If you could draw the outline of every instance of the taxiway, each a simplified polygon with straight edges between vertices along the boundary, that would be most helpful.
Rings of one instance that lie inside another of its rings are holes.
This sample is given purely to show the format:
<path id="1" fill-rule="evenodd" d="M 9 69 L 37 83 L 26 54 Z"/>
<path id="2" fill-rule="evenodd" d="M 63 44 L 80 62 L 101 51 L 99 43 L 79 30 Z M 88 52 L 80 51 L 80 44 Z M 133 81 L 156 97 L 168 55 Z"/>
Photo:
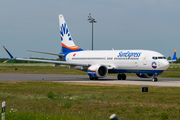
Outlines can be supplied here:
<path id="1" fill-rule="evenodd" d="M 0 73 L 0 82 L 11 81 L 46 81 L 63 82 L 71 82 L 88 83 L 92 83 L 109 84 L 116 84 L 133 85 L 137 85 L 154 86 L 173 86 L 180 87 L 180 79 L 178 78 L 158 78 L 158 82 L 152 82 L 152 78 L 147 78 L 131 77 L 127 77 L 127 79 L 125 80 L 117 80 L 116 76 L 108 76 L 104 78 L 97 80 L 89 80 L 89 79 L 88 75 L 71 75 L 53 74 L 28 74 L 4 73 Z"/>

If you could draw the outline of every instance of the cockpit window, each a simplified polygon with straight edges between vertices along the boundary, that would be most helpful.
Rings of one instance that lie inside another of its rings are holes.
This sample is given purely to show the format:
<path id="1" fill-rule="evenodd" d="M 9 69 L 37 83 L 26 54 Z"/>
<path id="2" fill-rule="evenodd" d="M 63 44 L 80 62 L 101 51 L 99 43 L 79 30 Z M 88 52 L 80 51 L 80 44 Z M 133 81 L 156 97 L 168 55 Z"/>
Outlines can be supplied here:
<path id="1" fill-rule="evenodd" d="M 155 60 L 160 59 L 166 59 L 166 57 L 153 57 L 151 58 Z"/>
<path id="2" fill-rule="evenodd" d="M 152 57 L 152 59 L 156 60 L 158 58 L 156 57 Z"/>
<path id="3" fill-rule="evenodd" d="M 158 59 L 166 59 L 166 57 L 158 57 Z"/>

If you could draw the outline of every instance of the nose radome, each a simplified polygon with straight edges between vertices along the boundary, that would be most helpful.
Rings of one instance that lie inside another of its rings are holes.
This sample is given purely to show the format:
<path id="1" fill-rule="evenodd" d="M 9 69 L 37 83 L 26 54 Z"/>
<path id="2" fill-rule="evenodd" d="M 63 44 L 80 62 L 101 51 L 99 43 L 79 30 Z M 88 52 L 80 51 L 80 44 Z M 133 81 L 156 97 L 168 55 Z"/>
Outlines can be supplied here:
<path id="1" fill-rule="evenodd" d="M 166 70 L 169 66 L 169 62 L 167 60 L 163 60 L 165 61 L 162 61 L 162 69 Z"/>

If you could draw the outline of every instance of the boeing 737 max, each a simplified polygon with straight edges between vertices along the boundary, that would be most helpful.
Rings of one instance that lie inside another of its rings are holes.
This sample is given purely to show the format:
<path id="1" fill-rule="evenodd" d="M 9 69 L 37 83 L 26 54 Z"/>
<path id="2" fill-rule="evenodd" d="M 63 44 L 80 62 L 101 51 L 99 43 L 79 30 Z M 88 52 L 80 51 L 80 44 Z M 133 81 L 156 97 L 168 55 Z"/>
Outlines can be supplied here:
<path id="1" fill-rule="evenodd" d="M 58 56 L 64 60 L 65 61 L 56 61 L 44 60 L 32 59 L 14 58 L 4 46 L 3 45 L 4 48 L 10 56 L 11 58 L 8 60 L 4 62 L 6 62 L 12 59 L 20 60 L 33 61 L 45 62 L 50 63 L 54 63 L 56 67 L 57 66 L 62 64 L 65 65 L 69 65 L 71 69 L 72 68 L 76 68 L 80 70 L 85 71 L 88 73 L 90 80 L 106 77 L 108 73 L 118 73 L 117 79 L 120 80 L 125 80 L 126 78 L 125 72 L 126 73 L 135 73 L 138 77 L 143 78 L 147 78 L 152 77 L 154 82 L 158 81 L 157 76 L 163 73 L 169 66 L 169 61 L 160 53 L 154 51 L 146 50 L 101 50 L 85 51 L 79 47 L 75 45 L 71 36 L 71 35 L 64 18 L 62 14 L 60 14 L 59 17 L 59 22 L 60 32 L 62 47 L 62 53 L 57 54 L 44 52 L 34 51 L 28 50 L 31 52 L 41 53 L 46 54 L 54 55 Z M 175 61 L 176 57 L 176 49 L 173 58 L 170 62 L 171 62 Z"/>

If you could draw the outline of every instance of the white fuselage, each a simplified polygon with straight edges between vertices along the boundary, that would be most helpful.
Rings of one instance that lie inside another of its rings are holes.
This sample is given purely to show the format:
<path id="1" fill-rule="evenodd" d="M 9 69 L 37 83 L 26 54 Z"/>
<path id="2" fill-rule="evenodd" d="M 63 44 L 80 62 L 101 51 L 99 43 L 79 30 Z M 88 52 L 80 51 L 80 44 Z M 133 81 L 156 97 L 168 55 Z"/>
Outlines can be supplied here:
<path id="1" fill-rule="evenodd" d="M 114 69 L 125 71 L 123 73 L 128 72 L 126 73 L 131 72 L 136 73 L 136 71 L 137 69 L 137 72 L 142 71 L 146 72 L 151 71 L 162 71 L 166 70 L 169 66 L 169 62 L 167 61 L 163 55 L 157 52 L 148 50 L 98 50 L 94 51 L 82 51 L 74 52 L 70 53 L 67 55 L 65 60 L 68 62 L 79 63 L 83 63 L 92 65 L 101 64 L 105 65 L 109 65 Z"/>

